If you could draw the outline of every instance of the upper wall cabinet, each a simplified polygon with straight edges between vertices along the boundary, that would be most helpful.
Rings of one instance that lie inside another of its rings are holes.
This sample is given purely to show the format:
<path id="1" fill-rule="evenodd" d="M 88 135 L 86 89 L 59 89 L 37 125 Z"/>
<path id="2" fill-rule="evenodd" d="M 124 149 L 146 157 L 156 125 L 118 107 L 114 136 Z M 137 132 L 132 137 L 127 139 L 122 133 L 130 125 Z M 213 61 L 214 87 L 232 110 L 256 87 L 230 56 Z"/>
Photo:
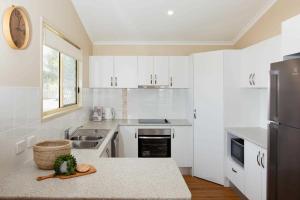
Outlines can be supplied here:
<path id="1" fill-rule="evenodd" d="M 89 59 L 90 64 L 89 65 L 89 84 L 91 88 L 110 88 L 114 87 L 114 57 L 112 56 L 91 56 Z"/>
<path id="2" fill-rule="evenodd" d="M 165 56 L 154 56 L 156 57 L 150 56 L 139 56 L 138 59 L 138 85 L 145 86 L 168 86 L 169 74 L 169 57 Z"/>
<path id="3" fill-rule="evenodd" d="M 90 86 L 92 88 L 137 88 L 137 75 L 138 71 L 137 64 L 137 56 L 115 56 L 117 57 L 109 56 L 90 56 L 90 71 L 89 69 Z"/>
<path id="4" fill-rule="evenodd" d="M 271 63 L 277 62 L 282 60 L 281 53 L 281 36 L 277 36 L 259 43 L 249 47 L 242 50 L 242 63 L 241 86 L 251 88 L 269 88 L 269 72 Z"/>
<path id="5" fill-rule="evenodd" d="M 115 83 L 115 87 L 118 88 L 137 88 L 138 82 L 137 78 L 138 76 L 138 70 L 137 57 L 135 56 L 117 56 L 115 57 L 114 58 L 114 69 Z"/>
<path id="6" fill-rule="evenodd" d="M 190 84 L 189 77 L 190 69 L 189 65 L 189 61 L 187 56 L 171 56 L 169 59 L 169 65 L 170 77 L 170 81 L 169 86 L 172 88 L 189 88 L 189 82 Z"/>
<path id="7" fill-rule="evenodd" d="M 282 55 L 285 56 L 286 56 L 298 53 L 300 52 L 300 25 L 299 27 L 300 21 L 300 15 L 298 15 L 283 22 L 282 25 Z"/>

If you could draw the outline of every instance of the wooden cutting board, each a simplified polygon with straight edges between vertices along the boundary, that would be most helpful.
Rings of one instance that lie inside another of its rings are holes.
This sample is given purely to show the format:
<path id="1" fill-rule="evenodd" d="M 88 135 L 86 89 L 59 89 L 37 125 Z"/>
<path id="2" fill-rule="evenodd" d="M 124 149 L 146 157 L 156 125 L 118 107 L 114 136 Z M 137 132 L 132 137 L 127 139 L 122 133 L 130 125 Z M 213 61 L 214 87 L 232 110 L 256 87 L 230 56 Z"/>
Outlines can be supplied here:
<path id="1" fill-rule="evenodd" d="M 35 179 L 38 181 L 40 181 L 51 178 L 67 179 L 68 179 L 77 177 L 82 176 L 88 175 L 96 172 L 97 171 L 95 167 L 90 165 L 90 169 L 86 172 L 77 172 L 76 170 L 76 173 L 72 175 L 67 176 L 63 175 L 55 175 L 54 173 L 46 176 L 40 176 Z"/>

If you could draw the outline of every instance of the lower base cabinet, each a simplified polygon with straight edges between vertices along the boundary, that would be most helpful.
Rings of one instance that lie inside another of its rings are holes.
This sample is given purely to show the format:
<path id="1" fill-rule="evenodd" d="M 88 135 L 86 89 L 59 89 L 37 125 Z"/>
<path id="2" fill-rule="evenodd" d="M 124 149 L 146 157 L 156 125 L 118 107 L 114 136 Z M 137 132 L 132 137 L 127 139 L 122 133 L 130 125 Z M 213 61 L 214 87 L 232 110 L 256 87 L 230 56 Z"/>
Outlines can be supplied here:
<path id="1" fill-rule="evenodd" d="M 138 135 L 137 130 L 138 132 L 138 127 L 132 126 L 120 126 L 119 131 L 119 156 L 122 157 L 138 157 Z"/>
<path id="2" fill-rule="evenodd" d="M 245 170 L 245 194 L 248 199 L 253 200 L 266 200 L 266 189 L 267 183 L 266 183 L 267 155 L 267 151 L 264 149 L 250 142 L 246 141 L 245 142 L 245 162 L 244 166 Z"/>
<path id="3" fill-rule="evenodd" d="M 253 143 L 244 140 L 244 166 L 242 166 L 232 159 L 230 155 L 227 155 L 226 166 L 226 175 L 232 184 L 236 187 L 250 200 L 266 200 L 267 198 L 267 151 L 263 148 L 260 147 Z"/>
<path id="4" fill-rule="evenodd" d="M 193 135 L 192 126 L 188 126 L 158 127 L 149 126 L 148 128 L 171 128 L 171 156 L 176 162 L 179 167 L 193 167 Z M 119 157 L 138 157 L 138 128 L 144 128 L 146 127 L 130 126 L 120 126 L 119 131 Z"/>
<path id="5" fill-rule="evenodd" d="M 192 126 L 176 126 L 178 127 L 173 127 L 172 131 L 171 148 L 171 156 L 176 162 L 179 167 L 192 167 L 193 165 L 193 135 Z"/>

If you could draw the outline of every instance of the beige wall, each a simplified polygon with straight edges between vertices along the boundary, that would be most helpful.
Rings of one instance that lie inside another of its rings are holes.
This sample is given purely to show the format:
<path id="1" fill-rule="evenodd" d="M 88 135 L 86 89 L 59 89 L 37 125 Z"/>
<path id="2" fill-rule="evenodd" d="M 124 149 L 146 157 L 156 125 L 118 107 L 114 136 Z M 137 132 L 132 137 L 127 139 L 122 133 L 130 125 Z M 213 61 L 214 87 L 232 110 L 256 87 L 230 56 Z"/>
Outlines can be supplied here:
<path id="1" fill-rule="evenodd" d="M 93 55 L 159 55 L 165 56 L 170 55 L 189 55 L 193 53 L 208 51 L 218 50 L 225 49 L 229 49 L 233 48 L 232 46 L 218 45 L 95 45 L 93 48 Z"/>
<path id="2" fill-rule="evenodd" d="M 88 87 L 88 56 L 92 54 L 92 44 L 90 41 L 70 0 L 30 0 L 26 1 L 22 0 L 0 0 L 1 25 L 2 27 L 2 19 L 4 11 L 10 6 L 12 2 L 16 5 L 24 6 L 30 16 L 32 27 L 32 39 L 29 47 L 25 50 L 14 50 L 9 47 L 4 39 L 2 31 L 0 35 L 0 86 L 9 86 L 36 87 L 40 86 L 40 18 L 43 17 L 72 41 L 82 48 L 84 54 L 83 67 L 83 86 Z"/>
<path id="3" fill-rule="evenodd" d="M 264 40 L 280 34 L 281 32 L 281 22 L 287 19 L 296 15 L 300 14 L 300 1 L 298 0 L 277 0 L 277 1 L 255 24 L 235 45 L 236 48 L 243 48 Z"/>

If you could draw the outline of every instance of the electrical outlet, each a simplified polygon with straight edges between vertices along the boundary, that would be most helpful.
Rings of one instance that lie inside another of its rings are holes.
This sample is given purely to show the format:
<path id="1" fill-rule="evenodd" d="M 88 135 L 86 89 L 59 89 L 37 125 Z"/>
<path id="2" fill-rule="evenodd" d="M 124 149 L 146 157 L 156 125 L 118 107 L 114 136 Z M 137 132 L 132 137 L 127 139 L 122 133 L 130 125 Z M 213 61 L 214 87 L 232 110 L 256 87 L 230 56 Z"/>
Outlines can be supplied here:
<path id="1" fill-rule="evenodd" d="M 27 137 L 26 141 L 27 143 L 27 148 L 31 148 L 36 142 L 36 136 L 32 135 L 32 136 Z"/>
<path id="2" fill-rule="evenodd" d="M 26 141 L 24 140 L 22 140 L 16 143 L 16 154 L 19 154 L 25 151 L 26 149 Z"/>

